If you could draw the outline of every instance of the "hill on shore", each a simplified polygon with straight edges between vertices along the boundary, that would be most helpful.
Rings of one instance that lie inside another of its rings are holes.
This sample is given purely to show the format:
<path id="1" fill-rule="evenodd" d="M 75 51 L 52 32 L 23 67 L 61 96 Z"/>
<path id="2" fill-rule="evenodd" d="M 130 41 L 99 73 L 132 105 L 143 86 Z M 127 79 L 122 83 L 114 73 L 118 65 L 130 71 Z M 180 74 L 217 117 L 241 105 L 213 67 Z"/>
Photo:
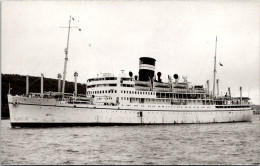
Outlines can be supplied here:
<path id="1" fill-rule="evenodd" d="M 9 89 L 9 85 L 10 83 L 10 88 L 12 88 L 10 92 L 13 95 L 21 95 L 26 93 L 26 76 L 14 74 L 1 74 L 2 83 L 1 92 L 2 92 L 1 97 L 1 117 L 4 118 L 8 118 L 9 116 L 9 112 L 8 105 L 7 96 Z M 48 78 L 44 78 L 44 88 L 43 88 L 45 92 L 52 91 L 58 92 L 58 80 L 56 79 Z M 40 93 L 41 83 L 40 85 L 41 78 L 39 77 L 30 76 L 29 79 L 29 92 L 31 92 Z M 67 82 L 66 80 L 65 87 L 65 93 L 73 93 L 74 91 L 74 82 Z M 78 83 L 78 94 L 86 94 L 86 84 L 84 84 Z"/>

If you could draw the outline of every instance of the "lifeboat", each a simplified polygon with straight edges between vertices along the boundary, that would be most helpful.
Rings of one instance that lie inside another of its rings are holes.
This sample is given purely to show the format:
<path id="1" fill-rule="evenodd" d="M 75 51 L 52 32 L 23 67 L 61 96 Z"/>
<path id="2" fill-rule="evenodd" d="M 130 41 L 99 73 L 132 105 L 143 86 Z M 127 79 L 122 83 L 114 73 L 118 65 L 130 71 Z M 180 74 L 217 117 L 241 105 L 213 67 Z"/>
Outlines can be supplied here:
<path id="1" fill-rule="evenodd" d="M 149 87 L 151 86 L 151 82 L 149 81 L 135 81 L 135 86 Z"/>
<path id="2" fill-rule="evenodd" d="M 170 88 L 170 84 L 169 83 L 155 82 L 154 83 L 154 87 L 157 88 L 155 87 L 166 88 Z"/>
<path id="3" fill-rule="evenodd" d="M 174 83 L 172 84 L 173 88 L 188 88 L 188 84 L 186 83 Z"/>
<path id="4" fill-rule="evenodd" d="M 139 86 L 135 86 L 135 90 L 142 91 L 150 91 L 152 89 L 149 87 Z"/>
<path id="5" fill-rule="evenodd" d="M 170 91 L 170 87 L 166 88 L 160 87 L 154 87 L 154 91 L 159 92 L 169 92 Z"/>

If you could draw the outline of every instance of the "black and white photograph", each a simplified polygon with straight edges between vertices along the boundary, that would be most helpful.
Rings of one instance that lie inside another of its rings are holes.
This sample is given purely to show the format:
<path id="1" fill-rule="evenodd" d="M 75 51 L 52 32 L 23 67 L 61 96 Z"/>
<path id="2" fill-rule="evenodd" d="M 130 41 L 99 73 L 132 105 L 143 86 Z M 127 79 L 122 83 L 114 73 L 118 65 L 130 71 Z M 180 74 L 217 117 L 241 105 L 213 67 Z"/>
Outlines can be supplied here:
<path id="1" fill-rule="evenodd" d="M 167 0 L 163 1 L 155 0 L 132 1 L 116 0 L 107 1 L 91 0 L 54 0 L 44 1 L 24 0 L 20 1 L 4 0 L 1 4 L 1 165 L 260 165 L 260 3 L 256 1 L 219 1 L 209 0 L 201 1 Z"/>

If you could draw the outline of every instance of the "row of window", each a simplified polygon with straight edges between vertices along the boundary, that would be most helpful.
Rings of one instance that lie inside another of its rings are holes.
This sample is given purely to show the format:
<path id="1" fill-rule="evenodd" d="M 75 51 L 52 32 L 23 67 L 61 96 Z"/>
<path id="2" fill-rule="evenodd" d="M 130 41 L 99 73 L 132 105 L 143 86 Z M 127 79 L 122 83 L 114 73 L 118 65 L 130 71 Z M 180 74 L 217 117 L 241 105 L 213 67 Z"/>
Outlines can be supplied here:
<path id="1" fill-rule="evenodd" d="M 147 92 L 137 91 L 133 91 L 121 90 L 121 93 L 130 94 L 135 94 L 148 95 L 155 95 L 155 92 Z"/>
<path id="2" fill-rule="evenodd" d="M 129 81 L 133 79 L 129 78 L 121 78 L 121 80 L 125 81 Z"/>
<path id="3" fill-rule="evenodd" d="M 134 87 L 134 85 L 132 84 L 122 84 L 121 82 L 121 87 Z"/>
<path id="4" fill-rule="evenodd" d="M 116 82 L 115 84 L 98 84 L 92 85 L 88 85 L 87 88 L 101 87 L 116 87 L 117 86 Z"/>
<path id="5" fill-rule="evenodd" d="M 149 95 L 155 95 L 155 92 L 149 92 L 135 91 L 131 91 L 121 90 L 121 93 L 130 94 L 134 94 Z M 88 91 L 87 94 L 95 94 L 110 93 L 117 93 L 117 90 L 116 90 L 110 89 L 112 90 L 104 90 L 100 91 L 102 90 L 98 91 Z"/>
<path id="6" fill-rule="evenodd" d="M 87 88 L 103 87 L 113 87 L 117 86 L 116 82 L 115 84 L 100 84 L 88 85 Z M 121 82 L 121 87 L 134 87 L 134 85 L 130 84 L 122 84 Z"/>
<path id="7" fill-rule="evenodd" d="M 162 103 L 176 105 L 187 105 L 185 104 L 193 102 L 196 103 L 200 103 L 200 102 L 196 100 L 192 101 L 184 100 L 178 100 L 164 99 L 160 99 L 144 98 L 139 98 L 125 97 L 121 97 L 121 100 L 130 100 L 130 103 Z"/>
<path id="8" fill-rule="evenodd" d="M 96 78 L 88 79 L 87 82 L 97 81 L 108 80 L 117 80 L 117 77 L 105 77 L 101 78 Z M 133 79 L 130 78 L 125 77 L 121 78 L 121 81 L 129 81 Z"/>
<path id="9" fill-rule="evenodd" d="M 170 105 L 166 106 L 168 105 L 163 106 L 157 105 L 146 105 L 149 107 L 156 107 L 171 108 L 176 108 L 174 107 L 179 108 L 192 108 L 196 109 L 203 108 L 212 108 L 208 106 L 200 106 L 202 107 L 196 106 L 168 106 Z M 143 107 L 144 107 L 144 105 L 133 105 L 136 107 L 140 107 L 138 106 Z M 128 106 L 134 106 L 132 105 L 125 105 Z"/>
<path id="10" fill-rule="evenodd" d="M 216 106 L 216 108 L 249 108 L 251 106 L 245 105 L 240 105 L 236 106 Z"/>
<path id="11" fill-rule="evenodd" d="M 98 91 L 88 91 L 87 94 L 98 94 L 111 93 L 117 93 L 117 90 L 116 90 L 110 89 L 112 90 L 104 90 L 100 91 L 102 90 Z"/>
<path id="12" fill-rule="evenodd" d="M 127 94 L 150 95 L 155 95 L 156 93 L 156 97 L 159 98 L 169 98 L 186 99 L 202 99 L 206 97 L 204 95 L 196 94 L 180 94 L 166 93 L 162 93 L 147 91 L 135 91 L 121 90 L 121 93 Z M 103 91 L 99 90 L 101 91 L 88 91 L 87 94 L 95 94 L 110 93 L 116 93 L 116 89 L 115 92 L 112 91 L 114 90 L 101 90 Z"/>
<path id="13" fill-rule="evenodd" d="M 156 97 L 159 98 L 175 98 L 190 99 L 203 99 L 207 96 L 204 94 L 183 94 L 167 93 L 156 93 Z"/>
<path id="14" fill-rule="evenodd" d="M 108 80 L 117 80 L 117 77 L 105 77 L 101 78 L 98 78 L 88 79 L 87 82 L 95 81 Z"/>

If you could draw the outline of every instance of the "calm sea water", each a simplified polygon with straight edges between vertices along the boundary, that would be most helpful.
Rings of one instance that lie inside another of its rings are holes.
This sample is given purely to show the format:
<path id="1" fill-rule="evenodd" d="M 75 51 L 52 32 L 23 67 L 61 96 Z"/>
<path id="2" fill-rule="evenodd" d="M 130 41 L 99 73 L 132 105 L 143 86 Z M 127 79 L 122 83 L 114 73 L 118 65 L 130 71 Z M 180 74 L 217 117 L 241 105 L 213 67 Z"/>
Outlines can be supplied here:
<path id="1" fill-rule="evenodd" d="M 1 120 L 1 164 L 66 164 L 70 165 L 77 164 L 156 164 L 260 164 L 260 115 L 253 115 L 253 122 L 237 123 L 203 124 L 167 125 L 137 126 L 94 127 L 49 128 L 31 129 L 11 129 L 9 120 Z"/>

